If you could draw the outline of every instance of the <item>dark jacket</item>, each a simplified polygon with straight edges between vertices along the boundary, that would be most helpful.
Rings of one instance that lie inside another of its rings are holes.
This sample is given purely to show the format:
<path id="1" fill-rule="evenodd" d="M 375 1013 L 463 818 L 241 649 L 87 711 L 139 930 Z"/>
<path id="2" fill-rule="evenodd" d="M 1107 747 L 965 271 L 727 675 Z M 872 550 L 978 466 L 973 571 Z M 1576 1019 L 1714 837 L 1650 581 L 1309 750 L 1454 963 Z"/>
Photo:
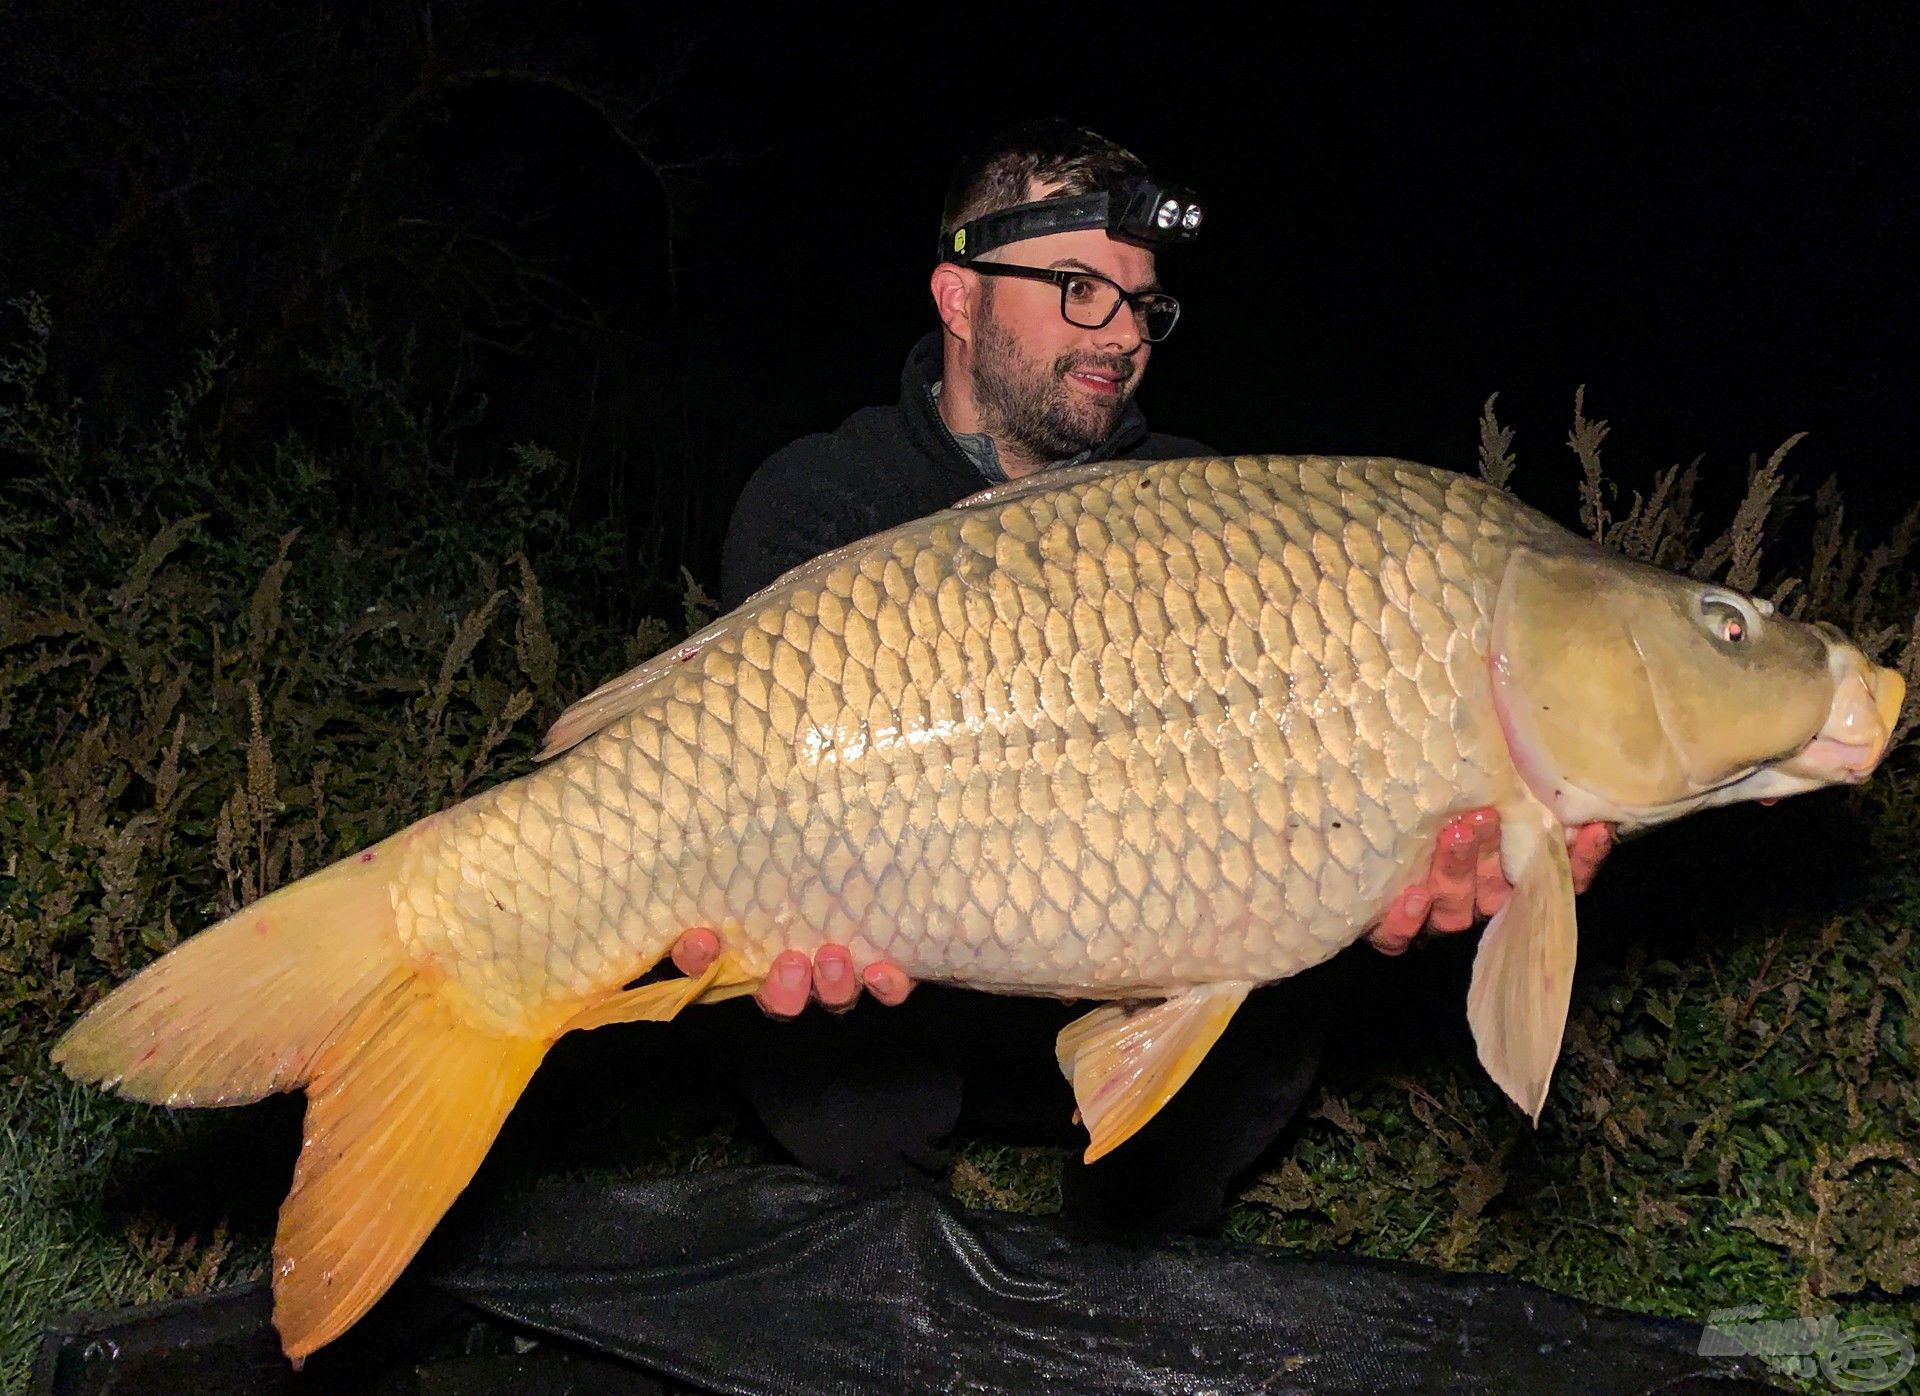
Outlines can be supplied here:
<path id="1" fill-rule="evenodd" d="M 772 455 L 751 477 L 734 511 L 724 544 L 720 597 L 723 608 L 732 609 L 787 570 L 823 552 L 949 506 L 992 483 L 958 445 L 937 412 L 931 390 L 941 371 L 941 334 L 936 329 L 914 346 L 903 369 L 900 401 L 893 406 L 859 409 L 832 432 L 809 434 Z M 1130 400 L 1113 434 L 1090 453 L 1086 459 L 1171 459 L 1216 454 L 1197 441 L 1150 432 L 1138 405 Z"/>
<path id="2" fill-rule="evenodd" d="M 730 1064 L 754 1109 L 776 1140 L 814 1170 L 873 1183 L 938 1175 L 944 1167 L 943 1140 L 962 1117 L 963 1080 L 986 1085 L 967 1094 L 968 1128 L 1076 1145 L 1072 1094 L 1064 1078 L 1047 1067 L 1057 1032 L 1086 1006 L 973 994 L 929 984 L 899 1008 L 866 1007 L 842 1018 L 812 1009 L 794 1023 L 774 1023 L 744 1004 L 694 1019 L 710 1062 Z M 1181 1093 L 1125 1148 L 1091 1168 L 1071 1159 L 1062 1174 L 1062 1220 L 1084 1234 L 1125 1236 L 1209 1226 L 1223 1210 L 1229 1185 L 1270 1143 L 1310 1088 L 1325 1031 L 1323 979 L 1307 978 L 1254 995 Z M 751 478 L 732 517 L 724 548 L 721 600 L 730 609 L 789 569 L 821 553 L 950 505 L 992 483 L 940 419 L 930 390 L 941 368 L 938 332 L 919 341 L 906 361 L 899 404 L 857 411 L 833 432 L 807 436 L 773 455 Z M 1114 433 L 1084 459 L 1169 459 L 1216 454 L 1197 441 L 1149 433 L 1142 412 L 1130 401 Z"/>

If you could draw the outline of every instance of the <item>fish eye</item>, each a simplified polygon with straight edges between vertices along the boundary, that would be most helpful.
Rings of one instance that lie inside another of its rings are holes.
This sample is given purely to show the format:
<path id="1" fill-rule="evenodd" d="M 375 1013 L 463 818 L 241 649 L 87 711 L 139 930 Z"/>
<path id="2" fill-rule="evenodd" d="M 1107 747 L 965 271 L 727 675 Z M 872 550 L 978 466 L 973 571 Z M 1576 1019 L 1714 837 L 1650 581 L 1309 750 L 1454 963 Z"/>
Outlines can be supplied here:
<path id="1" fill-rule="evenodd" d="M 1724 643 L 1739 644 L 1749 640 L 1758 628 L 1759 618 L 1755 608 L 1744 598 L 1724 591 L 1702 595 L 1700 603 L 1702 617 L 1711 633 Z"/>

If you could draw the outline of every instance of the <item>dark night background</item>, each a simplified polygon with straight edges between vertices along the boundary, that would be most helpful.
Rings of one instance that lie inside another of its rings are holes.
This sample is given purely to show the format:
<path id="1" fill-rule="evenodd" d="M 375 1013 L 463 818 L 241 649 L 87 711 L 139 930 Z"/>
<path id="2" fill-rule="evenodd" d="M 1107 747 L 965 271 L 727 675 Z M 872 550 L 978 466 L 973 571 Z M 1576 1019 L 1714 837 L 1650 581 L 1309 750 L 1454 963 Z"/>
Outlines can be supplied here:
<path id="1" fill-rule="evenodd" d="M 1909 6 L 1770 6 L 1681 17 L 1662 7 L 1604 6 L 1569 19 L 1461 5 L 1410 19 L 1384 7 L 1270 6 L 1255 27 L 1165 9 L 1046 23 L 983 14 L 848 21 L 801 10 L 774 22 L 707 7 L 553 7 L 534 18 L 507 5 L 161 7 L 13 4 L 4 12 L 0 288 L 40 293 L 54 313 L 58 372 L 101 416 L 148 409 L 215 333 L 233 336 L 220 410 L 228 441 L 266 445 L 290 423 L 324 433 L 325 406 L 293 384 L 298 358 L 347 334 L 396 349 L 412 333 L 416 385 L 429 396 L 487 398 L 451 469 L 492 470 L 516 440 L 545 443 L 576 467 L 575 516 L 613 513 L 627 533 L 629 599 L 660 590 L 682 561 L 711 583 L 726 515 L 745 475 L 783 442 L 894 395 L 904 350 L 932 322 L 925 276 L 942 190 L 957 152 L 1009 118 L 1050 112 L 1076 116 L 1211 200 L 1209 236 L 1162 270 L 1188 311 L 1141 393 L 1154 424 L 1228 449 L 1387 453 L 1470 467 L 1480 405 L 1492 392 L 1517 437 L 1523 495 L 1569 516 L 1576 472 L 1562 448 L 1576 386 L 1613 426 L 1608 464 L 1626 479 L 1704 453 L 1703 503 L 1730 503 L 1754 454 L 1805 430 L 1791 467 L 1804 493 L 1830 473 L 1875 515 L 1908 506 L 1915 417 L 1915 13 Z"/>
<path id="2" fill-rule="evenodd" d="M 1699 456 L 1702 544 L 1726 525 L 1750 468 L 1795 433 L 1785 529 L 1767 540 L 1769 580 L 1804 564 L 1820 482 L 1838 476 L 1860 561 L 1915 504 L 1920 5 L 1491 6 L 1269 5 L 1232 22 L 1176 5 L 1057 13 L 919 6 L 884 19 L 792 5 L 776 19 L 705 3 L 0 0 L 0 699 L 0 756 L 19 755 L 25 778 L 0 777 L 0 831 L 31 831 L 10 904 L 32 957 L 0 943 L 0 1060 L 33 1059 L 92 990 L 240 891 L 219 831 L 239 826 L 269 886 L 287 849 L 356 848 L 510 767 L 570 698 L 699 620 L 680 572 L 717 591 L 721 534 L 743 482 L 773 450 L 896 394 L 904 354 L 934 322 L 926 284 L 943 191 L 958 154 L 1015 118 L 1064 114 L 1110 136 L 1209 201 L 1207 235 L 1161 269 L 1186 311 L 1140 394 L 1153 425 L 1231 451 L 1392 454 L 1472 470 L 1485 400 L 1516 433 L 1516 493 L 1572 524 L 1580 472 L 1565 445 L 1576 391 L 1609 423 L 1605 478 L 1628 492 Z M 1910 1122 L 1912 1073 L 1891 1049 L 1911 898 L 1911 778 L 1841 797 L 1719 812 L 1621 850 L 1581 904 L 1582 1107 L 1548 1114 L 1565 1148 L 1518 1133 L 1505 1247 L 1556 1260 L 1543 1279 L 1679 1309 L 1793 1274 L 1732 1218 L 1778 1205 L 1809 1238 L 1834 1217 L 1854 1228 L 1834 1251 L 1910 1267 L 1911 1192 L 1860 1181 L 1851 1221 L 1789 1169 Z M 603 1129 L 614 1072 L 714 1104 L 687 1048 L 758 1017 L 744 1000 L 691 1024 L 574 1035 L 515 1115 L 522 1147 L 614 1164 L 654 1127 L 651 1091 Z M 1362 947 L 1344 958 L 1327 1079 L 1363 1082 L 1449 1056 L 1491 1102 L 1460 1015 L 1474 939 L 1458 935 L 1391 962 Z M 299 1136 L 297 1108 L 277 1102 L 282 1162 L 261 1168 L 256 1117 L 216 1125 L 115 1186 L 208 1227 L 233 1186 L 263 1238 Z M 1404 1190 L 1416 1145 L 1354 1181 L 1366 1230 L 1454 1184 Z M 96 1166 L 70 1188 L 53 1126 L 0 1130 L 0 1142 L 47 1139 L 60 1208 L 91 1206 Z M 1861 586 L 1857 616 L 1911 623 L 1912 575 Z M 1691 1214 L 1643 1209 L 1726 1191 L 1738 1145 L 1740 1193 Z M 248 803 L 268 731 L 284 786 Z M 27 298 L 45 307 L 45 376 L 21 369 L 38 351 Z M 156 791 L 180 746 L 190 736 L 178 801 Z M 1396 1098 L 1376 1135 L 1412 1139 Z M 221 369 L 183 394 L 210 348 Z M 1728 1027 L 1722 996 L 1753 985 Z"/>

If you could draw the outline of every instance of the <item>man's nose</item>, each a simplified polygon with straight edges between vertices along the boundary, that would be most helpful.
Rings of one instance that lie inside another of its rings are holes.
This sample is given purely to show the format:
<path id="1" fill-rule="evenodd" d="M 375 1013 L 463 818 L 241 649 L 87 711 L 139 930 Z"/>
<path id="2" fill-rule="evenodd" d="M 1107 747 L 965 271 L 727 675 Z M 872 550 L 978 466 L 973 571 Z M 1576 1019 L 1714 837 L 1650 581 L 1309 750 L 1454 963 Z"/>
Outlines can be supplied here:
<path id="1" fill-rule="evenodd" d="M 1143 335 L 1138 314 L 1132 307 L 1122 304 L 1105 326 L 1094 332 L 1095 341 L 1105 351 L 1131 355 L 1143 345 Z"/>

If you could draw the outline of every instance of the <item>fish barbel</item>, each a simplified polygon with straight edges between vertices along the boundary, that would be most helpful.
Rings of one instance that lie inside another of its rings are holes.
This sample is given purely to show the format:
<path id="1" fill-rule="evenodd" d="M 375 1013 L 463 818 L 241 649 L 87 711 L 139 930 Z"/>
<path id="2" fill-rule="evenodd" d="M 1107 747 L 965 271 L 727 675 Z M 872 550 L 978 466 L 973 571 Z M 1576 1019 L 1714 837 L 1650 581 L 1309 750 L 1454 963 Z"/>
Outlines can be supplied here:
<path id="1" fill-rule="evenodd" d="M 276 1324 L 295 1358 L 338 1336 L 383 1292 L 468 1180 L 545 1051 L 561 1034 L 752 991 L 780 951 L 837 942 L 924 979 L 988 990 L 1112 1000 L 1062 1031 L 1058 1049 L 1097 1157 L 1126 1139 L 1185 1081 L 1251 988 L 1323 962 L 1364 933 L 1421 873 L 1441 824 L 1466 808 L 1498 808 L 1512 899 L 1482 936 L 1467 1005 L 1481 1059 L 1495 1080 L 1537 1120 L 1565 1026 L 1576 940 L 1565 826 L 1598 818 L 1639 829 L 1709 805 L 1864 779 L 1885 752 L 1904 686 L 1830 628 L 1788 621 L 1764 602 L 1608 555 L 1483 481 L 1392 460 L 1247 457 L 1067 468 L 1017 482 L 814 560 L 690 639 L 575 704 L 550 731 L 543 765 L 268 896 L 188 941 L 103 999 L 54 1049 L 71 1075 L 166 1105 L 223 1105 L 306 1087 L 306 1137 L 275 1241 Z M 704 976 L 637 983 L 691 926 L 715 927 L 725 954 Z"/>

